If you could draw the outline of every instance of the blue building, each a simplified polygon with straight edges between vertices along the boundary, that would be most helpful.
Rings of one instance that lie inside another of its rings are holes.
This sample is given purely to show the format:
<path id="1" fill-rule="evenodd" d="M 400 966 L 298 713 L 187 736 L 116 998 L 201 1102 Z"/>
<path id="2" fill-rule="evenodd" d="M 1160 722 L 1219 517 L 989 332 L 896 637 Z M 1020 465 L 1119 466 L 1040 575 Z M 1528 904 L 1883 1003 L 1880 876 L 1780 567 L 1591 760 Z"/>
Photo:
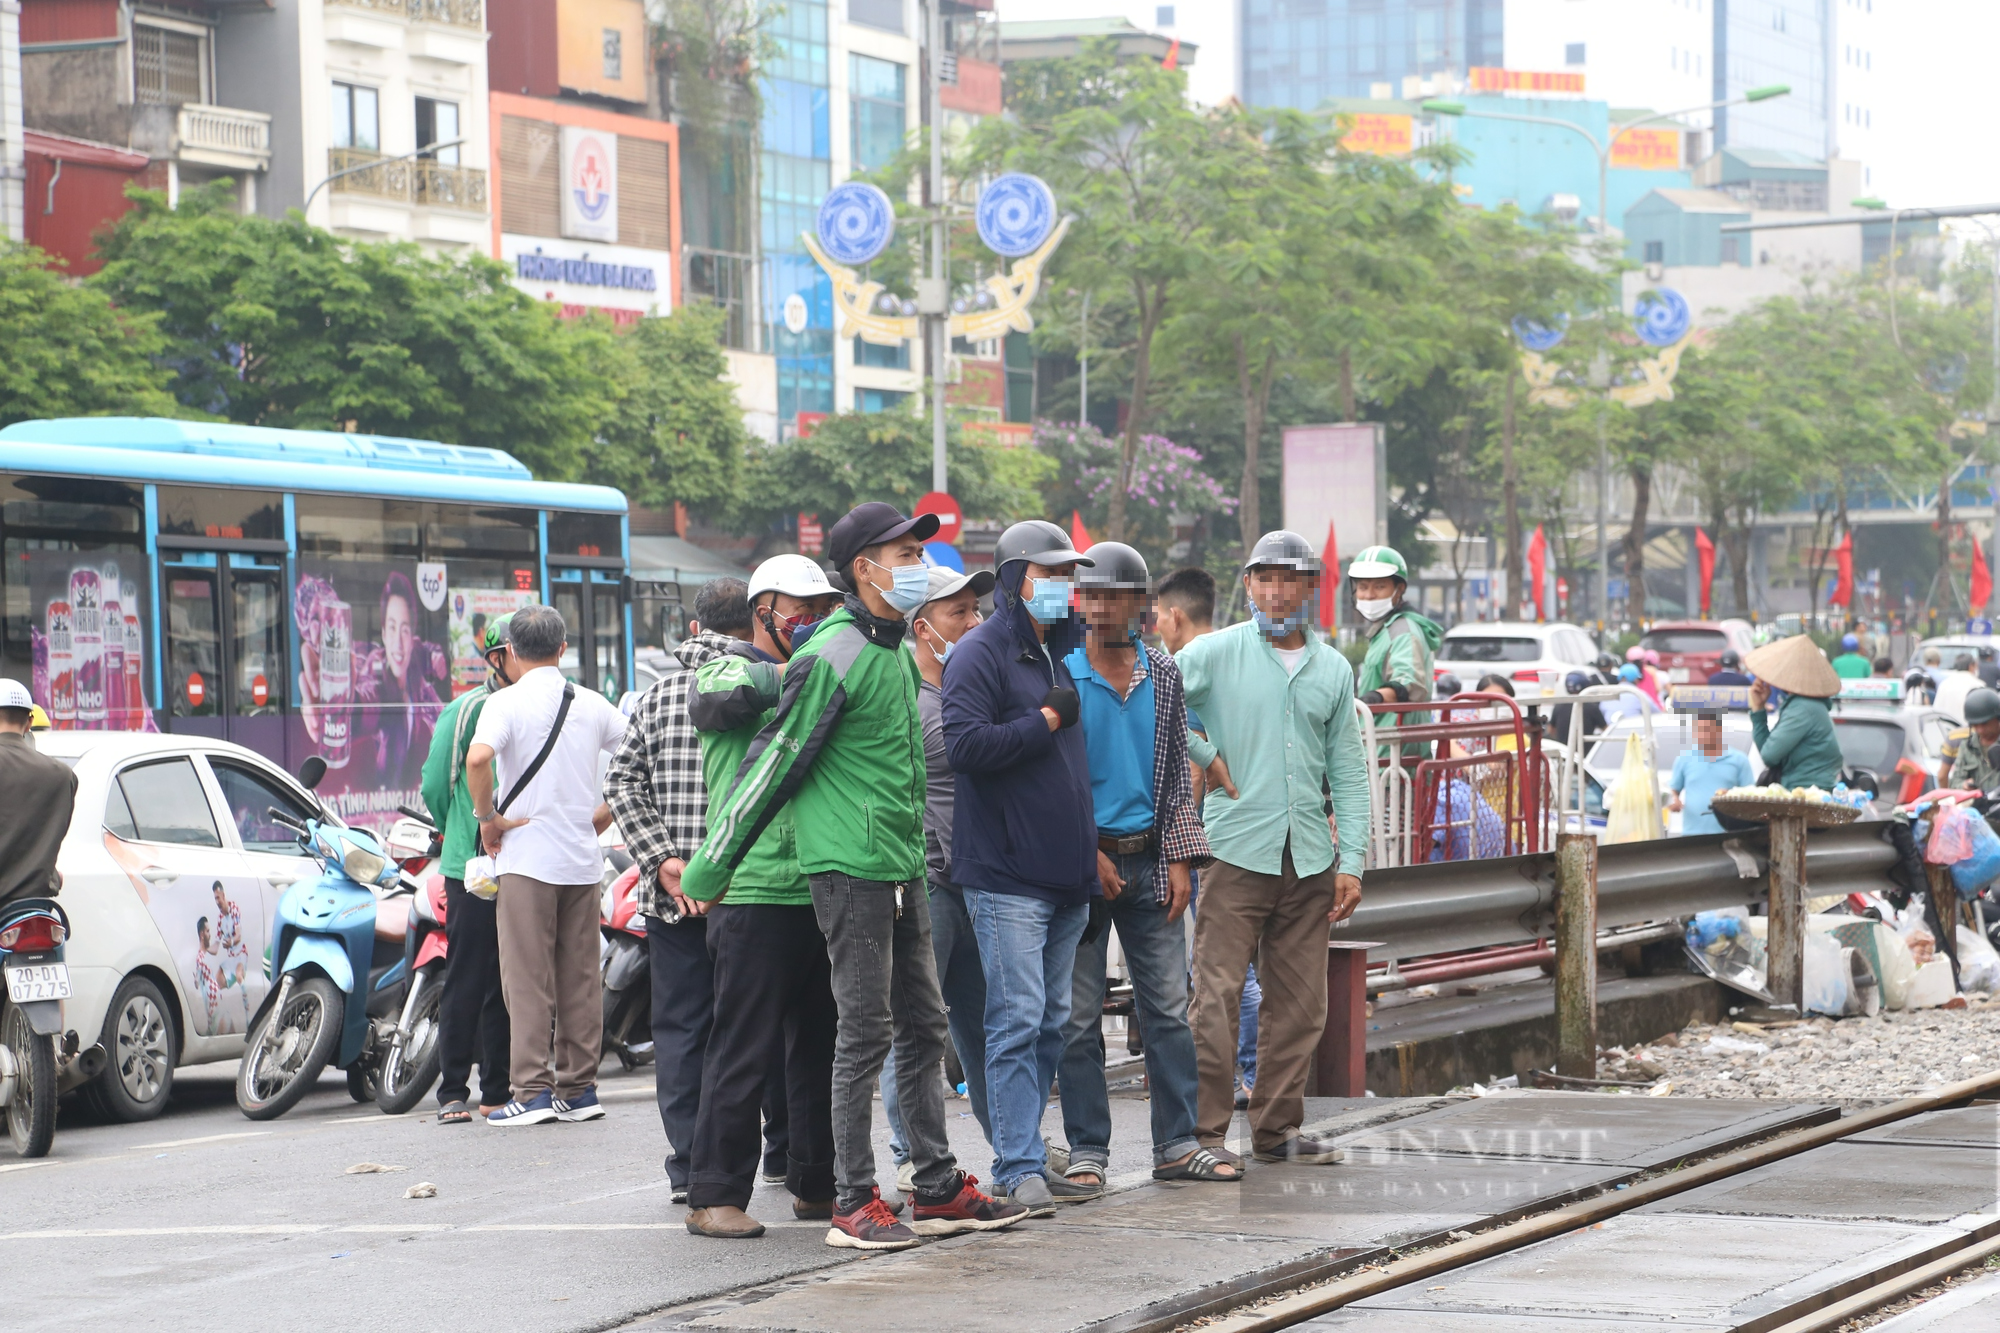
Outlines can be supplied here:
<path id="1" fill-rule="evenodd" d="M 1246 104 L 1311 110 L 1332 98 L 1369 97 L 1374 84 L 1399 82 L 1404 76 L 1462 75 L 1471 66 L 1502 66 L 1504 0 L 1242 0 L 1242 91 Z"/>
<path id="2" fill-rule="evenodd" d="M 1674 188 L 1651 191 L 1624 214 L 1628 257 L 1648 265 L 1713 267 L 1727 264 L 1748 266 L 1752 251 L 1747 235 L 1721 233 L 1723 224 L 1750 222 L 1751 209 L 1730 195 L 1716 189 Z"/>
<path id="3" fill-rule="evenodd" d="M 835 406 L 833 340 L 834 321 L 831 282 L 801 245 L 800 235 L 812 229 L 819 204 L 832 185 L 832 138 L 828 7 L 823 0 L 790 0 L 774 9 L 770 30 L 777 53 L 765 66 L 759 193 L 762 249 L 769 265 L 763 312 L 777 366 L 777 419 L 791 422 L 798 412 L 832 412 Z M 808 313 L 806 329 L 795 334 L 784 323 L 783 304 L 794 292 L 805 297 Z"/>
<path id="4" fill-rule="evenodd" d="M 1710 0 L 1713 10 L 1713 96 L 1716 102 L 1738 97 L 1750 89 L 1780 83 L 1790 85 L 1791 95 L 1751 105 L 1719 109 L 1715 114 L 1716 147 L 1750 146 L 1791 151 L 1817 160 L 1826 156 L 1836 136 L 1831 133 L 1833 79 L 1831 75 L 1837 23 L 1834 7 L 1849 0 Z"/>

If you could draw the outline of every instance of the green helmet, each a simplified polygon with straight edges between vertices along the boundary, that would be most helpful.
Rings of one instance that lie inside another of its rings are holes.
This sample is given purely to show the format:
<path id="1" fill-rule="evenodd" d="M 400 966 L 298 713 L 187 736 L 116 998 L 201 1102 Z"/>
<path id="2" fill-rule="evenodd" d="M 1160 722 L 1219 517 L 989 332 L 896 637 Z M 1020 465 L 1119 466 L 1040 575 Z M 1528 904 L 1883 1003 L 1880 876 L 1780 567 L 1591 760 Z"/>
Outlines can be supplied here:
<path id="1" fill-rule="evenodd" d="M 482 655 L 502 647 L 508 642 L 508 635 L 511 619 L 511 613 L 492 619 L 487 623 L 481 648 Z"/>
<path id="2" fill-rule="evenodd" d="M 1969 692 L 1964 700 L 1963 711 L 1966 723 L 1974 726 L 2000 719 L 2000 694 L 1989 688 L 1978 688 Z"/>
<path id="3" fill-rule="evenodd" d="M 1393 577 L 1408 582 L 1408 566 L 1403 556 L 1393 548 L 1385 545 L 1373 545 L 1363 549 L 1352 560 L 1347 570 L 1348 578 L 1372 578 Z"/>

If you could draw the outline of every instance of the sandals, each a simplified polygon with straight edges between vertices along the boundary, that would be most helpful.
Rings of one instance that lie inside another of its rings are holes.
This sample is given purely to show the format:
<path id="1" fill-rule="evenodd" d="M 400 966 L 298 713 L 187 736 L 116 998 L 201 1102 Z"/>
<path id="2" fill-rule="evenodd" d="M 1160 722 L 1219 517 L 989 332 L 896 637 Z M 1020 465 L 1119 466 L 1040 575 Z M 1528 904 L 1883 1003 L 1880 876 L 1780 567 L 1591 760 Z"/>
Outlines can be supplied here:
<path id="1" fill-rule="evenodd" d="M 454 1101 L 441 1106 L 437 1118 L 438 1124 L 454 1124 L 471 1123 L 472 1114 L 467 1103 L 463 1101 Z"/>
<path id="2" fill-rule="evenodd" d="M 1235 1165 L 1224 1161 L 1210 1148 L 1197 1148 L 1185 1159 L 1177 1163 L 1153 1168 L 1153 1179 L 1162 1181 L 1183 1180 L 1220 1183 L 1238 1183 L 1243 1179 L 1240 1167 L 1230 1174 L 1222 1174 L 1223 1169 Z"/>

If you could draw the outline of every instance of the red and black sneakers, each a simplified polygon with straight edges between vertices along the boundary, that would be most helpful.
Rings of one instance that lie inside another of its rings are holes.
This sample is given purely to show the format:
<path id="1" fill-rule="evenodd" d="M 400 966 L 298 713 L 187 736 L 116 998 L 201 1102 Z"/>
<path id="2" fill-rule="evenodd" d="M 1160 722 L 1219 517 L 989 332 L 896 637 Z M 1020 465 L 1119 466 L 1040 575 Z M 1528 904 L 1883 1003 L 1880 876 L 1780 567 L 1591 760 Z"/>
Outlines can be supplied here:
<path id="1" fill-rule="evenodd" d="M 828 1246 L 869 1251 L 888 1251 L 912 1248 L 920 1243 L 918 1236 L 908 1227 L 899 1222 L 881 1198 L 878 1188 L 866 1203 L 850 1212 L 841 1212 L 837 1202 L 825 1240 Z"/>
<path id="2" fill-rule="evenodd" d="M 913 1221 L 908 1229 L 921 1236 L 945 1236 L 971 1231 L 990 1231 L 1008 1228 L 1027 1217 L 1030 1211 L 1022 1205 L 996 1200 L 977 1189 L 977 1177 L 963 1173 L 957 1173 L 955 1194 L 943 1201 L 928 1202 L 922 1193 L 914 1195 Z"/>

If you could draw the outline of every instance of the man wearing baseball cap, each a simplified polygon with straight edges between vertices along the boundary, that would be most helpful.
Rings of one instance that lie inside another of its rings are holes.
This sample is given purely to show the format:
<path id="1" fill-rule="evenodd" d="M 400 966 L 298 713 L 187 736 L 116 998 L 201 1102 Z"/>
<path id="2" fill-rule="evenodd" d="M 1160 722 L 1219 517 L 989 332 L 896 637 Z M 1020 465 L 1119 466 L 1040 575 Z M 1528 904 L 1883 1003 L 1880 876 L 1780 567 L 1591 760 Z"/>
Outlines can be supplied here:
<path id="1" fill-rule="evenodd" d="M 936 1073 L 947 1035 L 924 891 L 925 767 L 915 661 L 902 647 L 908 617 L 927 601 L 930 581 L 922 544 L 938 530 L 935 515 L 907 518 L 887 503 L 871 502 L 852 509 L 828 533 L 828 553 L 839 577 L 853 590 L 787 664 L 774 718 L 750 744 L 728 799 L 710 808 L 707 836 L 685 870 L 681 887 L 691 898 L 714 899 L 779 810 L 789 802 L 796 829 L 799 867 L 809 877 L 812 902 L 827 943 L 838 1022 L 833 1072 L 833 1119 L 836 1197 L 828 1245 L 867 1250 L 909 1249 L 919 1236 L 1011 1227 L 1026 1211 L 986 1197 L 958 1168 L 946 1139 L 942 1084 Z M 899 1076 L 899 1102 L 915 1169 L 912 1226 L 901 1225 L 881 1200 L 874 1173 L 872 1106 L 876 1078 L 893 1042 Z"/>
<path id="2" fill-rule="evenodd" d="M 9 813 L 0 823 L 0 905 L 18 898 L 49 897 L 56 891 L 56 857 L 70 823 L 77 780 L 70 767 L 39 752 L 29 734 L 35 703 L 27 687 L 16 679 L 0 679 L 0 807 Z"/>

